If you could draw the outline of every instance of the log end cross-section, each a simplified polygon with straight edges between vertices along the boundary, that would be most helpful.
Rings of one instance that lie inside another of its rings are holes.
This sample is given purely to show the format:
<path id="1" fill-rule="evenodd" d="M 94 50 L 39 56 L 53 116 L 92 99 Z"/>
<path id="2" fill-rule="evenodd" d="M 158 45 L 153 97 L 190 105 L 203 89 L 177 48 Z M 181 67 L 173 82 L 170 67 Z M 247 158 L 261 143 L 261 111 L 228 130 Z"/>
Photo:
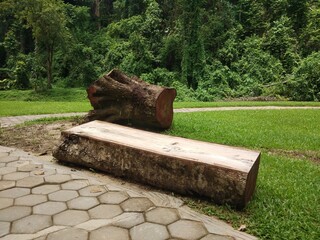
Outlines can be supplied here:
<path id="1" fill-rule="evenodd" d="M 183 194 L 188 194 L 204 196 L 210 198 L 220 204 L 228 204 L 238 208 L 244 208 L 254 194 L 259 166 L 260 153 L 232 147 L 149 132 L 100 121 L 93 121 L 62 132 L 62 141 L 53 154 L 59 160 L 74 163 L 109 173 L 121 177 L 125 177 L 135 181 Z"/>
<path id="2" fill-rule="evenodd" d="M 149 84 L 136 77 L 129 77 L 119 70 L 114 69 L 93 83 L 87 90 L 89 100 L 94 109 L 87 116 L 87 121 L 97 120 L 101 120 L 109 122 L 129 121 L 138 126 L 162 129 L 167 129 L 171 126 L 173 118 L 173 102 L 176 96 L 176 90 L 172 88 L 162 87 Z"/>

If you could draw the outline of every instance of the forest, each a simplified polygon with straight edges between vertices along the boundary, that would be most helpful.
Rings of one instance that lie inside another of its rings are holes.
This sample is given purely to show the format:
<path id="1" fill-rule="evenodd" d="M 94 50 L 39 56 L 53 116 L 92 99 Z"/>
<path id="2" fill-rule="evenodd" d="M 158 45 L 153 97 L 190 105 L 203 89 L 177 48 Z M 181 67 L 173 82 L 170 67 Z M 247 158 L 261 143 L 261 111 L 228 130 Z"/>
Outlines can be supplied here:
<path id="1" fill-rule="evenodd" d="M 0 89 L 33 89 L 37 91 L 45 91 L 53 87 L 67 88 L 76 87 L 86 87 L 104 73 L 117 68 L 131 75 L 135 75 L 152 84 L 175 87 L 178 92 L 177 100 L 192 101 L 211 101 L 225 99 L 265 97 L 278 99 L 304 101 L 320 101 L 320 2 L 316 0 L 157 0 L 0 0 Z"/>

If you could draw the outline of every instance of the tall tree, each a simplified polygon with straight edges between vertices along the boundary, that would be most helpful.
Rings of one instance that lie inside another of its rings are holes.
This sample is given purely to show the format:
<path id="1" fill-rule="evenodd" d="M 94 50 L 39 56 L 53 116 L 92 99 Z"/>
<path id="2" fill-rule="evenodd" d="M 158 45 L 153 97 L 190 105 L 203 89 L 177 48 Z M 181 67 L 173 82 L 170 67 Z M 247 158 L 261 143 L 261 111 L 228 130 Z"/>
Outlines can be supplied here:
<path id="1" fill-rule="evenodd" d="M 197 89 L 199 80 L 201 79 L 201 75 L 204 67 L 204 49 L 203 44 L 200 33 L 201 20 L 200 16 L 201 12 L 202 1 L 196 0 L 181 0 L 182 12 L 181 20 L 182 33 L 184 42 L 183 47 L 182 64 L 181 62 L 183 80 L 186 80 L 188 87 L 193 89 Z"/>
<path id="2" fill-rule="evenodd" d="M 21 19 L 25 20 L 27 27 L 31 29 L 33 36 L 35 40 L 35 47 L 36 55 L 40 55 L 44 56 L 45 66 L 47 74 L 47 87 L 52 89 L 53 75 L 52 70 L 55 47 L 65 41 L 68 36 L 68 31 L 66 27 L 67 18 L 65 13 L 64 2 L 61 0 L 35 0 L 31 1 L 27 0 L 23 0 L 18 3 L 24 8 L 18 13 Z"/>
<path id="3" fill-rule="evenodd" d="M 319 1 L 315 1 L 311 3 L 310 3 L 308 7 L 309 9 L 308 15 L 308 19 L 306 27 L 304 28 L 300 43 L 303 54 L 303 55 L 307 55 L 312 53 L 314 51 L 320 51 L 320 3 Z"/>
<path id="4" fill-rule="evenodd" d="M 291 73 L 293 69 L 296 65 L 298 60 L 297 47 L 297 42 L 294 37 L 294 32 L 291 26 L 289 17 L 283 16 L 278 20 L 274 21 L 271 28 L 266 32 L 265 41 L 265 47 L 269 50 L 272 55 L 281 61 L 284 68 L 286 69 L 287 73 Z"/>
<path id="5" fill-rule="evenodd" d="M 262 35 L 267 27 L 267 23 L 268 23 L 265 18 L 266 14 L 262 1 L 243 0 L 239 0 L 238 5 L 237 3 L 238 13 L 238 19 L 244 28 L 245 32 L 247 36 L 250 36 L 254 34 L 258 35 Z"/>
<path id="6" fill-rule="evenodd" d="M 307 4 L 308 0 L 288 0 L 288 6 L 289 4 L 288 11 L 288 15 L 290 18 L 292 22 L 294 30 L 296 31 L 296 33 L 300 34 L 302 29 L 306 26 L 307 22 L 307 16 L 308 8 Z"/>

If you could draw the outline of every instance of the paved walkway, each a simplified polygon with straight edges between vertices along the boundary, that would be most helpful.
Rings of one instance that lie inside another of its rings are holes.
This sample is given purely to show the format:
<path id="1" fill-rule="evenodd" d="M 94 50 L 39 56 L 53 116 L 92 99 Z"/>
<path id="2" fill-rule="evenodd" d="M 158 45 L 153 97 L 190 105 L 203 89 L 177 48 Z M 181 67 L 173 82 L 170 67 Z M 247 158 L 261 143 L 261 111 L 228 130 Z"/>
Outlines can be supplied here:
<path id="1" fill-rule="evenodd" d="M 174 109 L 175 114 L 176 113 L 183 112 L 195 112 L 216 111 L 225 111 L 246 110 L 271 110 L 292 109 L 320 109 L 320 107 L 293 107 L 271 106 L 262 106 L 260 107 L 222 107 L 200 108 L 188 108 Z M 83 116 L 87 113 L 64 113 L 60 114 L 54 114 L 32 115 L 17 116 L 9 117 L 0 117 L 0 127 L 8 127 L 24 123 L 24 122 L 34 120 L 52 117 L 62 117 L 79 116 Z"/>
<path id="2" fill-rule="evenodd" d="M 106 175 L 96 174 L 83 170 L 78 170 L 60 165 L 52 161 L 45 160 L 20 150 L 0 146 L 0 239 L 5 240 L 27 240 L 31 239 L 42 240 L 101 240 L 105 239 L 116 240 L 172 240 L 177 239 L 184 240 L 206 240 L 257 239 L 245 233 L 237 231 L 225 223 L 213 218 L 199 214 L 184 206 L 182 201 L 170 195 L 143 189 L 136 185 L 124 182 L 120 182 Z"/>

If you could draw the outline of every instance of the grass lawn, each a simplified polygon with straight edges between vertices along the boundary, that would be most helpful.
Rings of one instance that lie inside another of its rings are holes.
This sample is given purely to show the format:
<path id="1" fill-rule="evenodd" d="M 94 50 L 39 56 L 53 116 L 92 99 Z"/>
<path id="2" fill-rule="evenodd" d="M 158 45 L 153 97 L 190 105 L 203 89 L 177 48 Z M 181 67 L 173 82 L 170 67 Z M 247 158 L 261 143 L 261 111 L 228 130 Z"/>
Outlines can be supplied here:
<path id="1" fill-rule="evenodd" d="M 4 90 L 0 91 L 0 101 L 30 101 L 51 102 L 66 102 L 71 101 L 76 102 L 87 101 L 87 94 L 85 89 L 79 88 L 54 88 L 49 90 L 41 92 L 36 92 L 33 90 Z"/>
<path id="2" fill-rule="evenodd" d="M 59 102 L 61 101 L 53 102 L 46 102 L 40 101 L 42 102 L 34 101 L 36 102 L 20 101 L 0 101 L 0 116 L 10 116 L 29 115 L 44 114 L 59 113 L 82 112 L 87 112 L 93 108 L 90 105 L 89 101 L 85 102 Z"/>
<path id="3" fill-rule="evenodd" d="M 224 101 L 220 102 L 175 102 L 174 104 L 174 108 L 193 108 L 214 107 L 242 107 L 261 106 L 303 106 L 316 107 L 320 107 L 320 102 L 305 102 L 285 101 Z"/>
<path id="4" fill-rule="evenodd" d="M 36 92 L 32 90 L 12 90 L 0 91 L 0 116 L 13 116 L 24 115 L 43 114 L 58 113 L 81 112 L 86 112 L 92 109 L 88 100 L 87 95 L 85 89 L 80 89 L 76 88 L 70 89 L 58 88 L 54 88 L 44 92 Z"/>
<path id="5" fill-rule="evenodd" d="M 253 234 L 262 239 L 320 239 L 320 167 L 319 163 L 320 155 L 320 110 L 279 110 L 247 111 L 233 111 L 186 113 L 175 114 L 174 125 L 168 134 L 212 142 L 244 147 L 262 151 L 261 161 L 257 183 L 256 192 L 253 199 L 243 211 L 236 211 L 226 206 L 218 206 L 208 201 L 202 201 L 186 198 L 189 206 L 209 215 L 217 216 L 233 224 L 236 228 L 243 224 L 247 226 L 247 232 Z"/>
<path id="6" fill-rule="evenodd" d="M 76 88 L 74 89 L 54 88 L 44 92 L 35 92 L 32 90 L 12 90 L 0 91 L 0 116 L 14 116 L 21 115 L 44 114 L 57 113 L 80 112 L 86 112 L 92 109 L 86 96 L 87 96 L 85 89 L 80 89 Z M 218 107 L 239 106 L 315 106 L 320 107 L 320 102 L 291 102 L 287 101 L 271 102 L 242 101 L 240 102 L 174 102 L 174 108 Z"/>

